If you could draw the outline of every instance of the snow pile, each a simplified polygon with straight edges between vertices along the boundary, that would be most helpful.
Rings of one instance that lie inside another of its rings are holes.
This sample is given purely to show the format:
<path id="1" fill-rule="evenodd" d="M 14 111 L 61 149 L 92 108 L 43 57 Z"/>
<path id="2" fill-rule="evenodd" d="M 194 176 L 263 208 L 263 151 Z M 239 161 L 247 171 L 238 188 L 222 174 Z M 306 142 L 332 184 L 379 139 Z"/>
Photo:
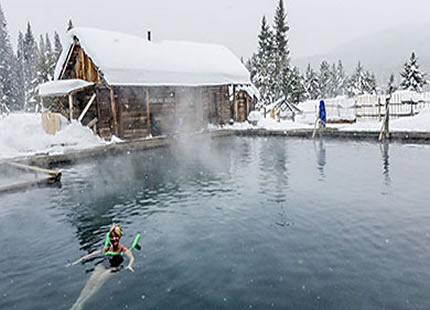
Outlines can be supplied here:
<path id="1" fill-rule="evenodd" d="M 175 41 L 167 41 L 155 42 L 149 41 L 145 38 L 121 33 L 88 28 L 74 28 L 68 33 L 71 41 L 69 47 L 64 48 L 63 53 L 56 66 L 55 78 L 58 79 L 67 56 L 68 52 L 73 45 L 73 37 L 77 37 L 83 49 L 103 74 L 104 79 L 111 85 L 143 85 L 147 86 L 154 85 L 188 86 L 242 84 L 251 84 L 249 72 L 235 55 L 225 47 L 220 45 Z"/>
<path id="2" fill-rule="evenodd" d="M 41 114 L 19 113 L 13 113 L 0 120 L 0 159 L 12 158 L 20 156 L 25 156 L 34 155 L 39 153 L 52 154 L 56 154 L 63 153 L 69 150 L 76 150 L 90 148 L 105 143 L 102 139 L 97 136 L 88 128 L 75 121 L 68 125 L 66 120 L 62 118 L 63 129 L 54 136 L 46 134 L 42 127 Z"/>
<path id="3" fill-rule="evenodd" d="M 78 79 L 72 79 L 68 80 L 64 80 L 52 81 L 41 84 L 38 88 L 39 96 L 45 97 L 50 96 L 65 96 L 74 91 L 80 89 L 86 88 L 90 86 L 94 85 L 94 83 L 90 83 L 86 81 Z"/>

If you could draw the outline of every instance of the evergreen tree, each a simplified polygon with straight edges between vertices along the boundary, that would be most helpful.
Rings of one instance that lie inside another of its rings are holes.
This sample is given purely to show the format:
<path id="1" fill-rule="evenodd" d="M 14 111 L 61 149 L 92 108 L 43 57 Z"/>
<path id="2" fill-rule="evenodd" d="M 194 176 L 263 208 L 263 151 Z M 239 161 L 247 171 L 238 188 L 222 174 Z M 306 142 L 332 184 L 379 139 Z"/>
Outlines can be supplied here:
<path id="1" fill-rule="evenodd" d="M 55 62 L 56 64 L 61 54 L 63 49 L 62 44 L 60 38 L 60 37 L 56 31 L 55 30 L 54 37 L 54 56 Z"/>
<path id="2" fill-rule="evenodd" d="M 368 94 L 375 95 L 377 94 L 377 82 L 375 74 L 368 71 L 366 71 L 365 74 L 365 81 L 363 87 L 363 92 Z"/>
<path id="3" fill-rule="evenodd" d="M 298 67 L 293 67 L 295 68 L 291 71 L 290 80 L 290 88 L 288 100 L 289 101 L 293 103 L 298 104 L 306 99 L 306 91 L 304 85 L 304 81 L 303 77 L 300 73 Z"/>
<path id="4" fill-rule="evenodd" d="M 53 80 L 54 76 L 54 72 L 56 63 L 56 61 L 52 47 L 51 41 L 48 34 L 46 32 L 45 39 L 46 56 L 48 60 L 49 74 L 50 77 L 49 80 Z"/>
<path id="5" fill-rule="evenodd" d="M 10 41 L 9 34 L 7 28 L 7 24 L 6 19 L 0 5 L 0 81 L 1 99 L 2 105 L 10 110 L 18 109 L 20 104 L 19 99 L 17 92 L 17 87 L 18 77 L 16 69 L 16 59 L 14 55 Z"/>
<path id="6" fill-rule="evenodd" d="M 24 47 L 24 36 L 23 34 L 20 30 L 18 35 L 17 54 L 16 61 L 17 83 L 17 96 L 19 99 L 19 104 L 20 102 L 18 109 L 20 110 L 24 108 L 25 98 L 25 92 L 24 71 L 24 53 L 23 55 Z"/>
<path id="7" fill-rule="evenodd" d="M 69 31 L 74 28 L 74 27 L 73 23 L 71 19 L 69 19 L 67 29 L 67 31 Z"/>
<path id="8" fill-rule="evenodd" d="M 425 74 L 419 69 L 418 60 L 414 52 L 413 52 L 409 60 L 405 63 L 403 71 L 400 74 L 402 78 L 400 85 L 400 88 L 403 89 L 415 91 L 421 93 L 423 87 L 426 83 Z"/>
<path id="9" fill-rule="evenodd" d="M 275 13 L 274 20 L 274 38 L 275 58 L 274 87 L 273 91 L 276 99 L 278 99 L 284 96 L 287 97 L 289 88 L 289 79 L 290 73 L 289 58 L 290 54 L 288 40 L 288 35 L 289 27 L 287 23 L 287 14 L 285 9 L 283 0 L 279 0 L 279 3 Z"/>
<path id="10" fill-rule="evenodd" d="M 274 51 L 273 44 L 273 33 L 266 21 L 266 17 L 263 17 L 260 32 L 258 38 L 258 52 L 252 60 L 255 69 L 251 70 L 251 74 L 253 77 L 252 81 L 259 90 L 263 101 L 266 105 L 274 102 L 275 99 L 273 90 L 274 80 L 274 68 L 273 55 Z"/>
<path id="11" fill-rule="evenodd" d="M 390 76 L 387 87 L 386 92 L 387 95 L 390 95 L 395 92 L 398 88 L 395 83 L 395 78 L 393 72 Z"/>
<path id="12" fill-rule="evenodd" d="M 38 62 L 38 58 L 39 54 L 36 41 L 35 40 L 32 32 L 30 22 L 27 25 L 27 30 L 24 36 L 23 47 L 23 70 L 25 94 L 25 110 L 32 110 L 35 106 L 36 101 L 35 94 L 36 96 L 37 78 L 37 74 L 36 67 Z"/>
<path id="13" fill-rule="evenodd" d="M 347 78 L 344 69 L 343 64 L 341 60 L 339 60 L 336 69 L 336 73 L 334 85 L 335 85 L 335 96 L 344 95 L 346 91 L 346 82 Z"/>
<path id="14" fill-rule="evenodd" d="M 45 82 L 53 80 L 53 56 L 52 49 L 49 38 L 47 33 L 44 40 L 42 35 L 40 36 L 39 47 L 39 54 L 37 66 L 36 68 L 37 72 L 37 79 L 39 85 Z"/>
<path id="15" fill-rule="evenodd" d="M 351 97 L 360 95 L 364 93 L 365 75 L 363 66 L 362 66 L 360 61 L 359 61 L 356 68 L 354 72 L 349 80 L 347 90 L 349 96 Z"/>
<path id="16" fill-rule="evenodd" d="M 332 93 L 332 88 L 331 90 L 332 82 L 332 73 L 330 69 L 330 66 L 328 62 L 324 60 L 321 64 L 320 67 L 319 79 L 320 93 L 321 98 L 327 98 L 331 97 Z"/>
<path id="17" fill-rule="evenodd" d="M 316 72 L 312 69 L 310 64 L 308 64 L 304 80 L 304 86 L 306 93 L 306 98 L 309 99 L 314 100 L 319 98 L 320 96 L 320 89 L 318 76 Z"/>

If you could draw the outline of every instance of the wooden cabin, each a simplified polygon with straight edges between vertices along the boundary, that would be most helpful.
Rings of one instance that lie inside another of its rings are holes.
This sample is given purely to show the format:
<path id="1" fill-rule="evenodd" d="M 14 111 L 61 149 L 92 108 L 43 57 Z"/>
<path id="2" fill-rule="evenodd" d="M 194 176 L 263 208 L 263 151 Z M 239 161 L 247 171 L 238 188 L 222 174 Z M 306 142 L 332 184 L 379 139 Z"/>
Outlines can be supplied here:
<path id="1" fill-rule="evenodd" d="M 41 86 L 40 96 L 51 111 L 61 113 L 69 119 L 77 119 L 103 137 L 108 138 L 114 135 L 125 139 L 195 130 L 206 128 L 208 124 L 220 125 L 235 121 L 245 121 L 249 112 L 254 108 L 256 98 L 253 86 L 250 81 L 249 73 L 237 57 L 225 47 L 217 45 L 174 41 L 151 42 L 144 38 L 131 35 L 88 28 L 75 28 L 69 31 L 70 45 L 66 47 L 57 64 L 54 81 Z"/>

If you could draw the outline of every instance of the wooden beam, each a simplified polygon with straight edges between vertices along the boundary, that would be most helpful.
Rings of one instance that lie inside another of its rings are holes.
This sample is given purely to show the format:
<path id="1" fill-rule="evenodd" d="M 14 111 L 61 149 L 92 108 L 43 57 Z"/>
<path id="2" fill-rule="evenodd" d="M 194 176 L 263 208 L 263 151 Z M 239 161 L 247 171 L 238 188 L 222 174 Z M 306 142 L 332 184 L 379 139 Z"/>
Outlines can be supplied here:
<path id="1" fill-rule="evenodd" d="M 62 174 L 61 173 L 54 170 L 50 170 L 28 165 L 18 163 L 10 162 L 6 162 L 7 165 L 17 168 L 25 170 L 29 170 L 31 171 L 38 172 L 50 175 L 54 177 L 57 177 Z"/>
<path id="2" fill-rule="evenodd" d="M 238 104 L 236 96 L 236 85 L 233 85 L 233 97 L 234 113 L 235 114 L 232 118 L 237 122 L 239 121 L 238 116 Z"/>
<path id="3" fill-rule="evenodd" d="M 90 128 L 96 125 L 98 121 L 98 118 L 96 117 L 87 124 L 87 127 L 91 127 Z"/>
<path id="4" fill-rule="evenodd" d="M 64 77 L 65 71 L 70 60 L 71 56 L 76 44 L 76 42 L 74 42 L 68 53 L 68 55 L 64 64 L 63 63 L 63 67 L 59 77 L 59 79 L 62 79 Z"/>
<path id="5" fill-rule="evenodd" d="M 71 94 L 70 93 L 68 97 L 69 99 L 69 120 L 71 121 L 73 118 L 73 95 Z"/>
<path id="6" fill-rule="evenodd" d="M 114 94 L 114 92 L 112 88 L 108 88 L 110 89 L 110 97 L 111 105 L 113 120 L 113 127 L 114 133 L 117 137 L 118 135 L 118 122 L 117 117 L 116 104 Z"/>
<path id="7" fill-rule="evenodd" d="M 78 119 L 79 122 L 82 122 L 83 117 L 84 118 L 90 107 L 94 101 L 96 97 L 96 96 L 95 92 L 85 107 Z"/>

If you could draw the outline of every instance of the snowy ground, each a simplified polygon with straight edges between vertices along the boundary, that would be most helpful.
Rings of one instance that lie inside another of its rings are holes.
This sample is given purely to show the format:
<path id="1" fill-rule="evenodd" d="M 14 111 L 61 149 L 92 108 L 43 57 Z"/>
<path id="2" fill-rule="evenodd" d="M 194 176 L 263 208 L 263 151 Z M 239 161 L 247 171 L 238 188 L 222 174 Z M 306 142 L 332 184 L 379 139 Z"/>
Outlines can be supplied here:
<path id="1" fill-rule="evenodd" d="M 64 118 L 62 121 L 62 130 L 54 136 L 46 134 L 42 127 L 40 114 L 16 113 L 4 117 L 0 117 L 0 160 L 10 159 L 22 156 L 29 156 L 39 154 L 49 154 L 51 155 L 65 153 L 71 150 L 78 150 L 90 148 L 100 145 L 111 143 L 120 142 L 120 140 L 116 138 L 111 141 L 105 141 L 94 134 L 89 128 L 81 126 L 76 120 L 69 124 Z M 253 112 L 254 126 L 247 122 L 243 123 L 238 123 L 224 128 L 237 130 L 252 129 L 263 129 L 284 131 L 302 129 L 310 129 L 314 128 L 314 113 L 307 113 L 301 116 L 297 116 L 295 122 L 288 120 L 277 121 L 269 117 L 265 118 L 258 112 Z M 430 135 L 430 108 L 413 117 L 408 117 L 392 120 L 390 122 L 390 131 L 411 131 L 428 132 Z M 364 121 L 353 124 L 328 124 L 327 126 L 331 128 L 336 128 L 343 131 L 372 131 L 379 132 L 381 126 L 381 122 L 375 121 Z"/>
<path id="2" fill-rule="evenodd" d="M 69 124 L 66 120 L 62 120 L 62 130 L 54 136 L 46 134 L 42 127 L 41 114 L 19 113 L 14 113 L 0 119 L 0 159 L 8 159 L 23 156 L 29 156 L 42 153 L 47 154 L 58 154 L 66 152 L 70 150 L 76 150 L 94 147 L 94 146 L 106 143 L 92 132 L 89 128 L 81 126 L 76 120 Z"/>
<path id="3" fill-rule="evenodd" d="M 278 130 L 282 131 L 300 129 L 314 129 L 314 114 L 301 116 L 297 116 L 294 123 L 292 120 L 282 120 L 278 121 L 273 119 L 268 116 L 265 118 L 261 116 L 257 122 L 256 120 L 256 125 L 252 125 L 249 123 L 238 123 L 231 126 L 227 126 L 227 128 L 238 130 L 249 129 L 259 129 L 257 128 L 272 130 Z M 403 131 L 430 132 L 430 110 L 423 110 L 421 113 L 413 117 L 407 117 L 390 120 L 390 131 Z M 374 131 L 379 132 L 383 123 L 376 121 L 368 120 L 366 121 L 361 121 L 351 124 L 327 124 L 327 127 L 332 128 L 336 128 L 342 131 Z"/>

